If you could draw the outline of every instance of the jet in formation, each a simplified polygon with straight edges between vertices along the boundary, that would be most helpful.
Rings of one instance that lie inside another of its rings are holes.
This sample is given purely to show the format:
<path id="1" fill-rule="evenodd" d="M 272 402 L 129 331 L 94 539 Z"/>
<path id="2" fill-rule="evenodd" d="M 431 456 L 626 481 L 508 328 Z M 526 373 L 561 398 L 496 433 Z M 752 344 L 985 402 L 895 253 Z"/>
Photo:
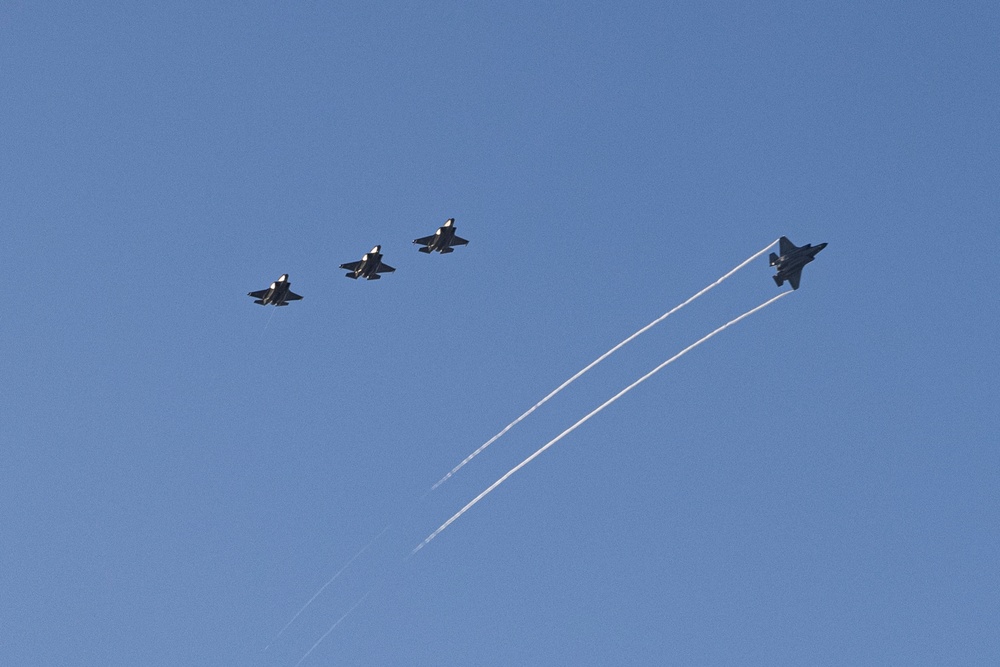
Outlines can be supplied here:
<path id="1" fill-rule="evenodd" d="M 827 243 L 822 243 L 815 246 L 808 244 L 802 247 L 797 247 L 786 237 L 782 236 L 779 241 L 780 256 L 774 253 L 770 253 L 770 265 L 776 268 L 777 273 L 772 277 L 780 288 L 786 279 L 794 289 L 798 289 L 803 267 L 814 260 L 816 255 L 827 246 Z"/>
<path id="2" fill-rule="evenodd" d="M 446 221 L 444 225 L 437 230 L 434 235 L 419 238 L 414 240 L 413 243 L 425 246 L 418 249 L 420 252 L 428 254 L 434 251 L 444 254 L 450 253 L 454 250 L 452 246 L 464 245 L 468 244 L 468 240 L 458 237 L 455 233 L 454 220 L 456 219 L 452 218 Z"/>
<path id="3" fill-rule="evenodd" d="M 361 260 L 340 265 L 340 268 L 349 271 L 345 276 L 352 279 L 365 278 L 368 280 L 377 280 L 381 277 L 379 274 L 385 272 L 395 272 L 394 268 L 382 262 L 381 245 L 376 245 L 372 250 L 364 255 Z"/>
<path id="4" fill-rule="evenodd" d="M 249 296 L 255 298 L 254 303 L 265 306 L 267 305 L 284 306 L 288 305 L 287 301 L 301 300 L 303 297 L 290 291 L 290 283 L 288 280 L 288 274 L 282 274 L 279 279 L 271 284 L 269 288 L 248 293 Z"/>

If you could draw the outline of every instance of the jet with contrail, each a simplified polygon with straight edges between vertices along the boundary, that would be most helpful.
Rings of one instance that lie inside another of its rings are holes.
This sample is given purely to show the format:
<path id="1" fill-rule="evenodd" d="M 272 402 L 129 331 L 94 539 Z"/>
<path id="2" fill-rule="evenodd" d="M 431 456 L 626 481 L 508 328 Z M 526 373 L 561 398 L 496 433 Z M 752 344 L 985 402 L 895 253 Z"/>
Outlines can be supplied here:
<path id="1" fill-rule="evenodd" d="M 827 246 L 827 243 L 822 243 L 815 246 L 808 244 L 802 247 L 796 247 L 787 237 L 783 236 L 779 239 L 779 246 L 780 256 L 772 252 L 769 257 L 771 266 L 775 267 L 777 272 L 773 279 L 780 288 L 786 279 L 793 289 L 798 289 L 803 267 L 814 260 L 816 255 Z"/>
<path id="2" fill-rule="evenodd" d="M 301 300 L 303 297 L 290 291 L 290 283 L 288 280 L 288 274 L 283 274 L 265 290 L 261 290 L 248 293 L 248 295 L 255 299 L 254 303 L 262 305 L 288 306 L 288 301 Z"/>

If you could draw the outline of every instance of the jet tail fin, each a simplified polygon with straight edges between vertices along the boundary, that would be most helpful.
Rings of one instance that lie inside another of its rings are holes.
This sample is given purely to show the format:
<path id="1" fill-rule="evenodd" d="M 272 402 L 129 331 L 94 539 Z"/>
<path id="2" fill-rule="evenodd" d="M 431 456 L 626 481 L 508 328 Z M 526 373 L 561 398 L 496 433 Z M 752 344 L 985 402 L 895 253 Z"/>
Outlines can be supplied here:
<path id="1" fill-rule="evenodd" d="M 260 299 L 258 299 L 254 301 L 255 304 L 264 305 L 266 305 L 264 301 Z"/>
<path id="2" fill-rule="evenodd" d="M 784 280 L 775 275 L 776 276 L 772 276 L 776 284 L 780 287 L 784 284 Z"/>
<path id="3" fill-rule="evenodd" d="M 367 277 L 368 280 L 378 280 L 382 277 L 378 274 L 374 273 Z"/>
<path id="4" fill-rule="evenodd" d="M 356 280 L 358 276 L 354 273 L 353 272 L 349 272 L 344 275 L 347 277 Z"/>
<path id="5" fill-rule="evenodd" d="M 769 257 L 770 261 L 770 266 L 774 266 L 778 263 L 779 259 L 778 255 L 773 252 L 771 252 Z"/>
<path id="6" fill-rule="evenodd" d="M 783 257 L 784 256 L 787 255 L 794 251 L 800 249 L 792 243 L 787 237 L 783 236 L 779 240 L 779 251 Z"/>
<path id="7" fill-rule="evenodd" d="M 440 251 L 441 254 L 446 254 L 454 252 L 454 249 L 450 247 L 442 249 Z"/>
<path id="8" fill-rule="evenodd" d="M 421 246 L 418 250 L 422 253 L 429 254 L 432 252 L 430 248 L 426 246 L 422 247 Z"/>

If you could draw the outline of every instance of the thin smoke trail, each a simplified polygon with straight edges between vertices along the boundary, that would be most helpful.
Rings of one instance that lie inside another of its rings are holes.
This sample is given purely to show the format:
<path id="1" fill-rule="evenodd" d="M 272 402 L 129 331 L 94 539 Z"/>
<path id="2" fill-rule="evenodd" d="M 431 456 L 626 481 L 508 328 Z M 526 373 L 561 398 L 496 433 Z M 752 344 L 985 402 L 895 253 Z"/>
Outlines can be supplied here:
<path id="1" fill-rule="evenodd" d="M 277 307 L 275 307 L 272 311 L 268 319 L 264 329 L 262 332 L 262 337 L 266 332 L 266 331 L 274 316 L 277 311 Z"/>
<path id="2" fill-rule="evenodd" d="M 429 543 L 462 515 L 515 473 L 591 418 L 664 368 L 722 331 L 792 292 L 791 290 L 781 293 L 732 320 L 700 339 L 655 368 L 627 387 L 550 441 L 509 471 L 477 496 L 426 538 L 411 551 L 410 557 Z"/>
<path id="3" fill-rule="evenodd" d="M 314 594 L 279 632 L 268 646 L 264 650 L 268 650 L 294 622 L 328 586 L 329 586 L 359 557 L 364 553 L 391 527 L 387 525 L 384 529 L 363 548 L 352 557 Z"/>
<path id="4" fill-rule="evenodd" d="M 297 662 L 295 667 L 298 667 L 340 623 L 344 620 L 371 594 L 372 590 L 368 590 L 361 598 L 356 601 L 354 605 L 331 626 Z"/>
<path id="5" fill-rule="evenodd" d="M 717 280 L 637 331 L 613 347 L 567 380 L 474 451 L 449 472 L 441 479 L 433 485 L 431 490 L 435 490 L 474 458 L 515 426 L 588 371 L 622 347 L 640 335 L 720 284 L 738 271 L 773 247 L 779 240 L 775 240 L 767 246 L 744 261 Z"/>

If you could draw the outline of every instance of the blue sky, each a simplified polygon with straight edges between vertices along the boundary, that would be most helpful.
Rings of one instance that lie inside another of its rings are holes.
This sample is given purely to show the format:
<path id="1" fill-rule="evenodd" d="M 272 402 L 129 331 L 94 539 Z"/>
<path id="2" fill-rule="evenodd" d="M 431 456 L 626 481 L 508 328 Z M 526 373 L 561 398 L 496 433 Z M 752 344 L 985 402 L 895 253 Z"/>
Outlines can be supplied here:
<path id="1" fill-rule="evenodd" d="M 997 285 L 1000 10 L 991 2 L 706 3 L 308 3 L 6 3 L 0 7 L 0 264 L 7 278 L 0 369 L 1 660 L 6 664 L 279 665 L 333 665 L 988 664 L 1000 661 L 998 549 Z M 784 233 L 798 244 L 829 242 L 794 293 L 694 350 L 544 453 L 410 559 L 409 550 L 494 480 L 632 381 L 705 334 L 777 293 L 764 257 L 591 370 L 431 494 L 430 486 L 483 442 L 587 363 Z M 375 283 L 353 283 L 337 268 L 379 243 L 396 272 Z M 447 256 L 419 254 L 409 240 L 431 233 L 450 216 L 470 244 Z M 285 273 L 305 299 L 275 313 L 244 296 Z M 286 623 L 346 562 L 369 546 L 276 640 Z"/>

